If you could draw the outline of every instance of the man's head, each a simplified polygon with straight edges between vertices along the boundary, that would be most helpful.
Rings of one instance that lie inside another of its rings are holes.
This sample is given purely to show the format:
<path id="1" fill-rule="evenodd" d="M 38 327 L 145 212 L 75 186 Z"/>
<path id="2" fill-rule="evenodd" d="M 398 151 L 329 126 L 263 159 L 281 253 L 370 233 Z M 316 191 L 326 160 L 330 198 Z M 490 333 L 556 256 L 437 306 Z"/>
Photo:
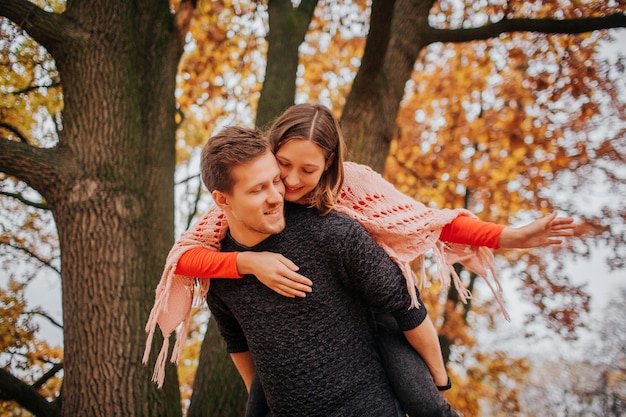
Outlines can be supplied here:
<path id="1" fill-rule="evenodd" d="M 227 127 L 209 140 L 202 150 L 201 163 L 202 180 L 211 193 L 215 203 L 225 212 L 232 237 L 243 245 L 253 246 L 273 234 L 281 232 L 285 226 L 283 208 L 284 186 L 280 178 L 280 170 L 267 141 L 258 130 L 238 127 Z"/>

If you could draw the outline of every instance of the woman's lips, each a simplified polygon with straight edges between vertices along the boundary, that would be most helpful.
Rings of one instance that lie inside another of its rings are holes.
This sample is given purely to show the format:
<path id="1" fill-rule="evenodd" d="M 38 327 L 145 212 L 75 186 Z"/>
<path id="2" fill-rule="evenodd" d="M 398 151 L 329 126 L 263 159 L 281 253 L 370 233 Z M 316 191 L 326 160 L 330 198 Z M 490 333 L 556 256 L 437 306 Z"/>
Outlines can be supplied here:
<path id="1" fill-rule="evenodd" d="M 289 187 L 285 187 L 285 191 L 288 193 L 297 193 L 301 191 L 302 189 L 302 187 L 295 188 Z"/>

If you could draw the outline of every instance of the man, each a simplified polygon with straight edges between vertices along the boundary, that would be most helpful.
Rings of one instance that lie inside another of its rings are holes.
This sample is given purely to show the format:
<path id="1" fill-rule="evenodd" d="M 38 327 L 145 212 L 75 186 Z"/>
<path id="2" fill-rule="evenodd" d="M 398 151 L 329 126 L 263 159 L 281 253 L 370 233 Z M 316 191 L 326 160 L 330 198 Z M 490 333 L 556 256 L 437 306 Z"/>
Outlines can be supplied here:
<path id="1" fill-rule="evenodd" d="M 392 313 L 409 341 L 429 364 L 445 374 L 435 333 L 424 308 L 410 308 L 411 300 L 401 271 L 358 223 L 335 212 L 322 217 L 313 209 L 283 202 L 284 190 L 278 166 L 268 144 L 258 131 L 230 126 L 209 140 L 202 153 L 202 177 L 216 204 L 224 211 L 229 227 L 229 234 L 222 242 L 222 251 L 269 251 L 282 254 L 300 266 L 299 272 L 313 281 L 314 291 L 305 298 L 289 298 L 276 294 L 250 275 L 240 279 L 213 279 L 207 301 L 234 362 L 249 390 L 255 370 L 261 381 L 274 417 L 397 416 L 396 404 L 377 350 L 371 310 L 378 309 Z"/>

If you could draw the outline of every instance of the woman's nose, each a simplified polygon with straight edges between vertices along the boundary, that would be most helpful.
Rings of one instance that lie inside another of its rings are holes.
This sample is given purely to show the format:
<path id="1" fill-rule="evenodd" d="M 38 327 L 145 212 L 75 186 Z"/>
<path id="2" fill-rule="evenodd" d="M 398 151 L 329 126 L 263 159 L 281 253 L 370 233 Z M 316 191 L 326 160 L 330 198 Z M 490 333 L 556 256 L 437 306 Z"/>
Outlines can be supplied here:
<path id="1" fill-rule="evenodd" d="M 292 170 L 291 170 L 287 172 L 287 174 L 283 177 L 283 181 L 285 185 L 290 186 L 294 186 L 298 184 L 299 183 L 299 179 L 296 173 Z"/>

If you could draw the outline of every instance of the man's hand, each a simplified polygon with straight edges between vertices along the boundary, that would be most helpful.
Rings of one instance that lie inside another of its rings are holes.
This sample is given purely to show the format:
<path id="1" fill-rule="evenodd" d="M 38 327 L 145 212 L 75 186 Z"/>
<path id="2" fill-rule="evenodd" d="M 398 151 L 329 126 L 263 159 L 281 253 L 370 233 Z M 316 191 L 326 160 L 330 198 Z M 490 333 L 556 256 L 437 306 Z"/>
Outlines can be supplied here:
<path id="1" fill-rule="evenodd" d="M 277 293 L 284 296 L 292 298 L 297 297 L 306 297 L 306 294 L 311 292 L 312 281 L 305 277 L 297 273 L 300 268 L 287 258 L 279 254 L 270 252 L 242 252 L 237 255 L 236 263 L 238 271 L 241 275 L 252 274 L 256 276 L 259 281 Z"/>
<path id="2" fill-rule="evenodd" d="M 563 239 L 558 238 L 574 236 L 575 225 L 572 218 L 556 218 L 556 211 L 552 213 L 534 221 L 527 225 L 518 228 L 506 227 L 502 230 L 499 241 L 500 248 L 528 248 L 558 244 L 562 243 Z"/>

